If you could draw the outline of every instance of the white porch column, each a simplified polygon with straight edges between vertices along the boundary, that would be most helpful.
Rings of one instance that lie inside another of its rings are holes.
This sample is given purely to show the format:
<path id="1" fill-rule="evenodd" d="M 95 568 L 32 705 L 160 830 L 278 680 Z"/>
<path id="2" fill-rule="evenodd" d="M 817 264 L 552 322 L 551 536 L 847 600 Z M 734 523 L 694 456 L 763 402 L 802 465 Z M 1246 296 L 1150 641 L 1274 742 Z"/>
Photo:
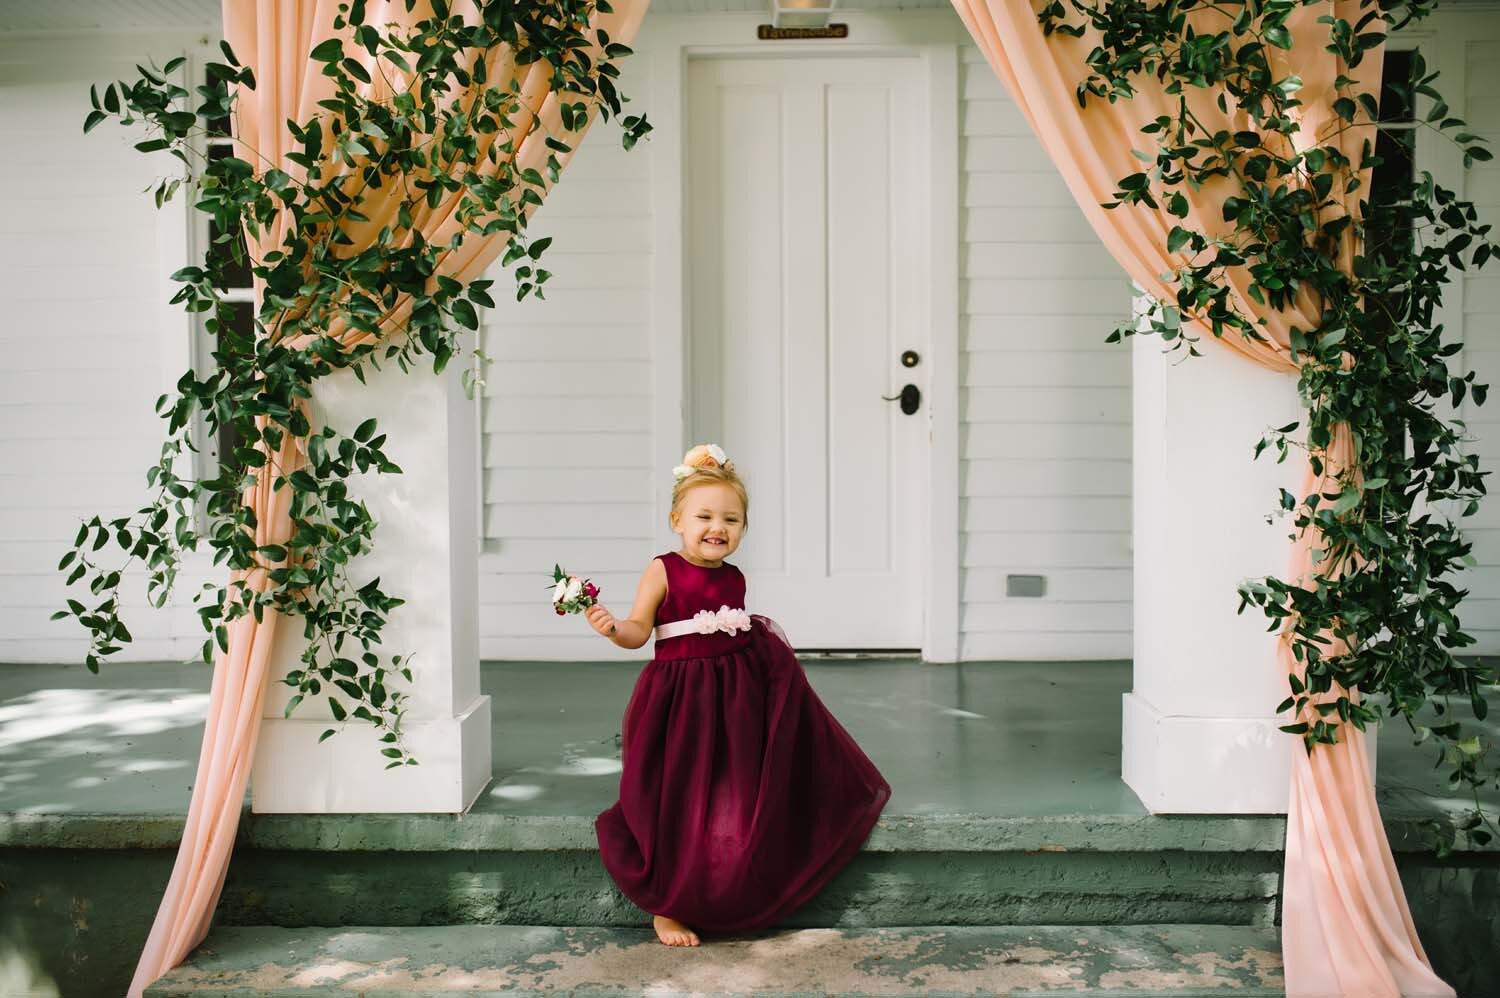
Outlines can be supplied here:
<path id="1" fill-rule="evenodd" d="M 1267 521 L 1281 486 L 1298 495 L 1302 464 L 1293 457 L 1278 465 L 1272 452 L 1252 462 L 1253 447 L 1265 430 L 1301 419 L 1294 376 L 1267 371 L 1205 335 L 1198 359 L 1165 354 L 1159 338 L 1142 335 L 1133 345 L 1134 690 L 1124 695 L 1122 777 L 1153 813 L 1285 813 L 1288 804 L 1290 752 L 1302 750 L 1300 740 L 1281 731 L 1274 710 L 1287 691 L 1275 659 L 1275 635 L 1267 632 L 1267 619 L 1254 606 L 1237 616 L 1237 586 L 1243 579 L 1269 574 L 1284 575 L 1288 565 L 1290 520 Z"/>
<path id="2" fill-rule="evenodd" d="M 382 590 L 407 601 L 390 613 L 380 654 L 386 663 L 395 654 L 411 655 L 412 684 L 397 676 L 387 689 L 402 689 L 409 697 L 402 726 L 407 745 L 420 764 L 386 770 L 375 728 L 350 718 L 337 735 L 318 745 L 319 734 L 334 724 L 323 697 L 306 699 L 289 720 L 282 715 L 293 690 L 278 681 L 295 668 L 304 645 L 300 618 L 280 623 L 252 777 L 252 807 L 256 813 L 463 812 L 491 777 L 490 700 L 480 694 L 477 619 L 478 501 L 477 406 L 463 395 L 458 361 L 439 377 L 420 367 L 405 375 L 390 361 L 361 384 L 347 371 L 323 380 L 317 388 L 315 418 L 348 434 L 368 416 L 379 419 L 379 432 L 390 433 L 384 450 L 404 474 L 356 476 L 350 483 L 351 494 L 364 501 L 377 523 L 373 551 L 349 567 L 355 586 L 379 576 Z"/>

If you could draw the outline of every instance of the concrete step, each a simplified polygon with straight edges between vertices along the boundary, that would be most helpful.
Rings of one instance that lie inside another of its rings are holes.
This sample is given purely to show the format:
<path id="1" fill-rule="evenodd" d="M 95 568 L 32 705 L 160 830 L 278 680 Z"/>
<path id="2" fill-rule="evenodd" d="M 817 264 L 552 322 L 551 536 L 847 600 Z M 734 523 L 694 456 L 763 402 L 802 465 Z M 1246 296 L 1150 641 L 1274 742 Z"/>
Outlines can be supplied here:
<path id="1" fill-rule="evenodd" d="M 228 927 L 216 930 L 187 961 L 146 990 L 146 998 L 289 998 L 314 995 L 404 996 L 568 993 L 583 996 L 698 993 L 731 994 L 804 993 L 836 995 L 953 994 L 1160 996 L 1232 995 L 1249 998 L 1282 994 L 1282 965 L 1274 929 L 1210 925 L 905 927 L 855 930 L 791 929 L 751 936 L 709 937 L 697 948 L 669 948 L 657 942 L 649 928 L 461 926 L 316 928 Z"/>
<path id="2" fill-rule="evenodd" d="M 787 919 L 786 927 L 861 928 L 940 924 L 991 925 L 1156 924 L 1272 925 L 1281 863 L 1281 826 L 1269 818 L 1058 816 L 1017 819 L 935 815 L 883 817 L 864 849 L 814 899 Z M 600 861 L 591 817 L 509 818 L 494 816 L 264 816 L 238 844 L 216 919 L 223 925 L 323 926 L 500 924 L 626 927 L 640 924 L 640 912 L 613 884 Z"/>
<path id="3" fill-rule="evenodd" d="M 817 896 L 787 919 L 784 928 L 866 928 L 937 924 L 990 925 L 1206 924 L 1267 926 L 1275 922 L 1284 823 L 1265 817 L 1070 815 L 1019 817 L 900 814 L 882 817 L 863 849 Z M 559 925 L 625 927 L 641 925 L 641 911 L 617 890 L 600 861 L 591 816 L 459 815 L 258 815 L 243 823 L 214 922 L 222 926 L 308 926 Z M 48 899 L 27 917 L 62 943 L 72 938 L 75 906 L 87 902 L 95 926 L 150 926 L 181 835 L 181 819 L 57 814 L 0 816 L 0 871 L 15 897 Z M 131 934 L 95 957 L 128 977 L 129 951 L 142 941 Z"/>

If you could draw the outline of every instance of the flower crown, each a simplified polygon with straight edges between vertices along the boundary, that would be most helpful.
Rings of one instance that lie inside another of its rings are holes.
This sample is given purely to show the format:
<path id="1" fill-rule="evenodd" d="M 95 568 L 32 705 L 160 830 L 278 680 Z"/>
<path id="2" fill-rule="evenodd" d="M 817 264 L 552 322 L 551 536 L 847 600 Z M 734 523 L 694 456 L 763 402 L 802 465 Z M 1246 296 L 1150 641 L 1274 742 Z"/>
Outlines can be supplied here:
<path id="1" fill-rule="evenodd" d="M 696 446 L 686 453 L 681 464 L 673 468 L 674 482 L 679 482 L 699 469 L 714 467 L 730 471 L 734 470 L 733 463 L 727 459 L 725 453 L 718 445 L 710 443 Z"/>

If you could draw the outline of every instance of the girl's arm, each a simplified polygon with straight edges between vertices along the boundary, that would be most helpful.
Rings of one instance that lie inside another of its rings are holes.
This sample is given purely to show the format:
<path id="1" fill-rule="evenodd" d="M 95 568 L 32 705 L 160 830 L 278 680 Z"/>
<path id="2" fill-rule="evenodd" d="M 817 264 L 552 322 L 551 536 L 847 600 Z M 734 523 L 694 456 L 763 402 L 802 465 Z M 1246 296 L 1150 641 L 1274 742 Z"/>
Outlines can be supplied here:
<path id="1" fill-rule="evenodd" d="M 667 574 L 661 561 L 658 557 L 649 563 L 640 580 L 634 604 L 627 618 L 616 618 L 601 604 L 595 604 L 585 612 L 591 626 L 618 646 L 631 649 L 639 648 L 648 641 L 653 631 L 656 612 L 667 593 Z"/>

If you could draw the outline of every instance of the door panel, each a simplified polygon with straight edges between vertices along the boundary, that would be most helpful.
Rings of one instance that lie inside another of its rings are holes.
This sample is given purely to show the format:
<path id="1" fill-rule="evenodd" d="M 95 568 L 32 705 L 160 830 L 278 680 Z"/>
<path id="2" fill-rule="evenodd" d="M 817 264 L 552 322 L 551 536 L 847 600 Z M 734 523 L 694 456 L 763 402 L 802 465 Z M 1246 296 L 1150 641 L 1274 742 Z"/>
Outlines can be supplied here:
<path id="1" fill-rule="evenodd" d="M 917 648 L 921 633 L 923 477 L 929 431 L 925 404 L 912 416 L 881 396 L 896 395 L 908 381 L 926 389 L 922 370 L 901 367 L 902 350 L 926 351 L 920 322 L 927 278 L 916 244 L 910 137 L 918 132 L 917 102 L 923 81 L 916 58 L 699 59 L 690 63 L 688 138 L 689 438 L 720 442 L 744 474 L 751 491 L 750 530 L 733 560 L 749 577 L 751 608 L 778 618 L 798 645 L 822 648 Z"/>

